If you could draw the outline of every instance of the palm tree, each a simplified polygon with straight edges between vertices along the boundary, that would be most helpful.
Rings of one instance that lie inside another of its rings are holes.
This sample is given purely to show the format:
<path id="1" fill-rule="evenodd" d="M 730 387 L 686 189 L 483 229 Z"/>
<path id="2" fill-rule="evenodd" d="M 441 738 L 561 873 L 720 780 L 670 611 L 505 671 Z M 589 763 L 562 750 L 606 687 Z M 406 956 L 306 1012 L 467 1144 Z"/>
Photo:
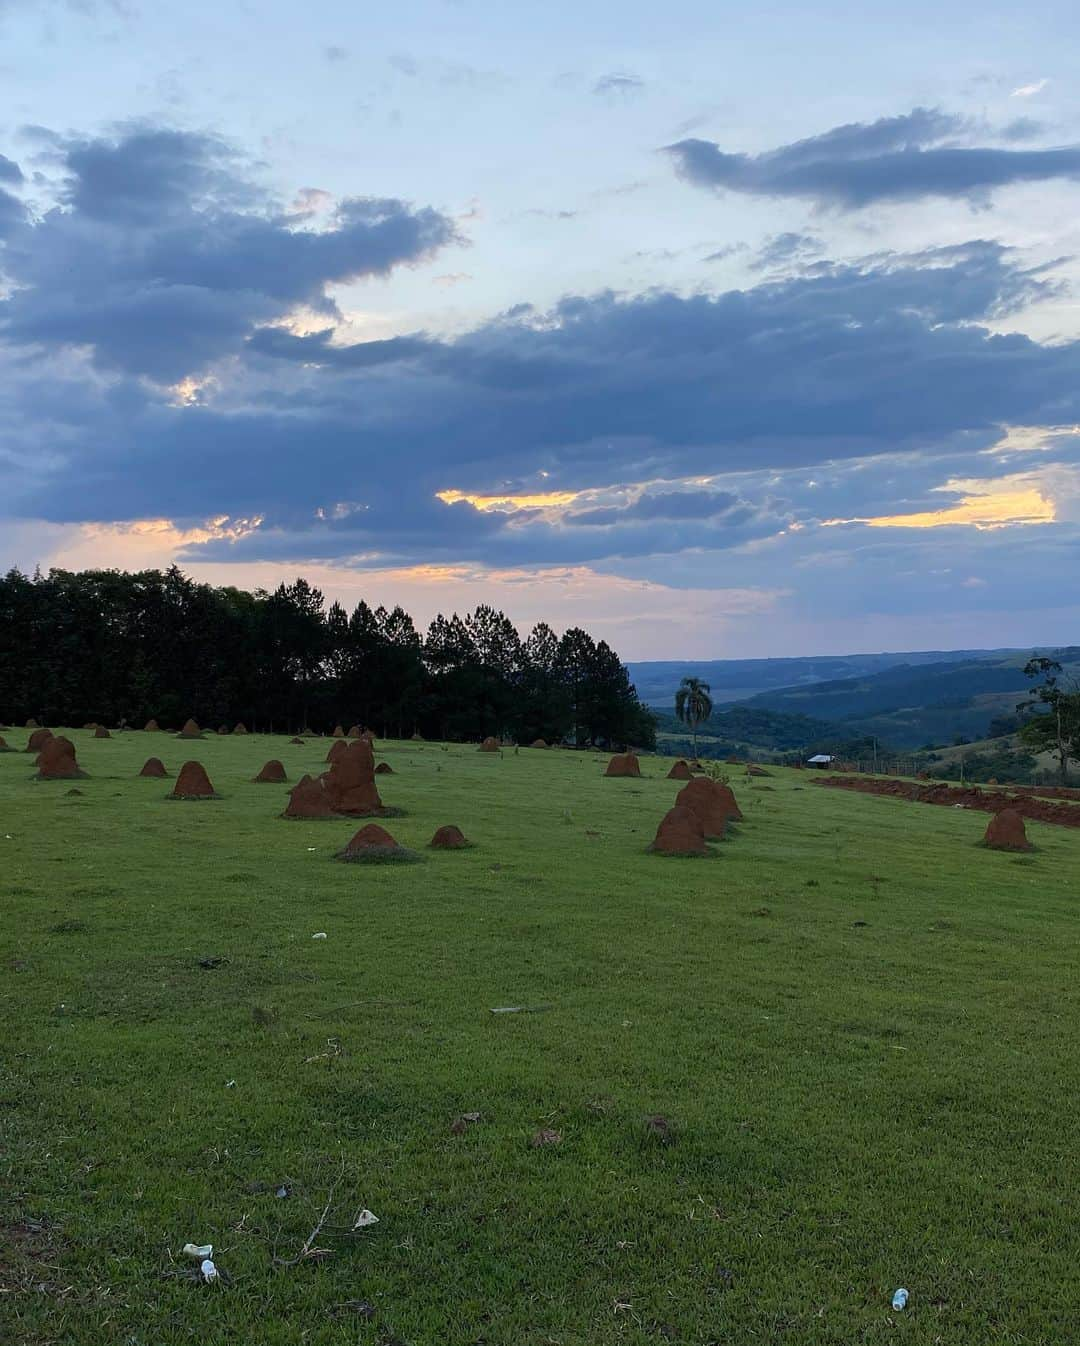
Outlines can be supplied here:
<path id="1" fill-rule="evenodd" d="M 711 686 L 695 677 L 684 677 L 676 693 L 675 702 L 675 712 L 678 719 L 691 729 L 693 756 L 697 759 L 696 738 L 698 725 L 709 718 L 713 709 L 713 704 L 710 694 Z"/>

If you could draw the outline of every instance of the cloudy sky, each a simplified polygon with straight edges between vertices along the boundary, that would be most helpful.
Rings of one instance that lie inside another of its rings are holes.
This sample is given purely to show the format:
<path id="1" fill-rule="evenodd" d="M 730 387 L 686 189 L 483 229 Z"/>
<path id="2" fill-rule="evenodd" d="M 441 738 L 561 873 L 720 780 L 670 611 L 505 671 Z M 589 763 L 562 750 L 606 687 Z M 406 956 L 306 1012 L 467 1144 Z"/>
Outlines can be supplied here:
<path id="1" fill-rule="evenodd" d="M 629 658 L 717 657 L 1075 642 L 1080 524 L 1080 23 L 1073 3 L 842 3 L 592 0 L 514 6 L 489 0 L 406 0 L 396 6 L 286 0 L 0 0 L 0 566 L 149 566 L 171 562 L 214 582 L 267 586 L 301 572 L 344 601 L 401 602 L 419 618 L 492 600 L 520 622 L 583 623 Z"/>

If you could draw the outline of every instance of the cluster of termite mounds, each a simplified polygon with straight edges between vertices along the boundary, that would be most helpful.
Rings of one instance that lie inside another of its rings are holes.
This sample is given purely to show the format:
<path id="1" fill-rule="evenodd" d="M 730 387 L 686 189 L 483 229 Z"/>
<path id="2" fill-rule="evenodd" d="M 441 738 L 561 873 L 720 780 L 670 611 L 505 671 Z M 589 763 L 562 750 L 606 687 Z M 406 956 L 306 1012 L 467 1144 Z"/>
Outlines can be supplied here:
<path id="1" fill-rule="evenodd" d="M 668 855 L 705 855 L 709 853 L 707 842 L 723 839 L 728 823 L 742 820 L 742 814 L 732 790 L 725 784 L 707 777 L 697 777 L 689 780 L 679 792 L 674 805 L 662 819 L 650 849 L 654 853 Z"/>
<path id="2" fill-rule="evenodd" d="M 292 790 L 283 816 L 287 818 L 327 818 L 337 816 L 387 816 L 375 782 L 374 756 L 370 741 L 362 737 L 349 742 L 339 741 L 332 746 L 327 756 L 329 770 L 316 778 L 305 776 Z"/>

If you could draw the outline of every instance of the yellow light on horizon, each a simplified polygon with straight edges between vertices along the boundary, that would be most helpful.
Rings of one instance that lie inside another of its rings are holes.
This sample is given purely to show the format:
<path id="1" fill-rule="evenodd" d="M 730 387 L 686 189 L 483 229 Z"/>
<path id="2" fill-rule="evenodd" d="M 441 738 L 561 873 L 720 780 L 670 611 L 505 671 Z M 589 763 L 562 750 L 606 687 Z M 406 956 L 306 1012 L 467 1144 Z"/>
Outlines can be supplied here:
<path id="1" fill-rule="evenodd" d="M 576 491 L 559 491 L 513 494 L 489 495 L 476 494 L 453 489 L 436 492 L 436 496 L 444 503 L 452 504 L 464 501 L 483 511 L 504 508 L 519 509 L 557 507 L 572 503 L 580 493 Z"/>
<path id="2" fill-rule="evenodd" d="M 993 493 L 964 495 L 956 504 L 937 510 L 864 518 L 823 520 L 823 526 L 830 527 L 853 522 L 876 528 L 904 528 L 923 529 L 950 526 L 969 526 L 983 531 L 1011 526 L 1050 523 L 1056 520 L 1055 504 L 1034 487 Z"/>

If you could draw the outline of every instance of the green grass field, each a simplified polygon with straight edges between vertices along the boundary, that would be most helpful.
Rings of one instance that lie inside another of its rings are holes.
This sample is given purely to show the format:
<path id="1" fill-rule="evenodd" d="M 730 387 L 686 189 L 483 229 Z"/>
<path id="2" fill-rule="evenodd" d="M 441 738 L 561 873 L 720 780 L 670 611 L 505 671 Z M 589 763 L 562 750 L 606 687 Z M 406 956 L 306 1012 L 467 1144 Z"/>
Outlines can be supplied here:
<path id="1" fill-rule="evenodd" d="M 746 817 L 708 860 L 654 858 L 644 850 L 677 789 L 662 759 L 643 759 L 644 780 L 603 779 L 600 755 L 554 751 L 485 756 L 466 746 L 380 743 L 396 774 L 378 779 L 385 803 L 407 811 L 386 826 L 421 851 L 438 823 L 459 823 L 476 847 L 407 865 L 339 865 L 330 859 L 356 825 L 279 821 L 285 788 L 249 783 L 267 757 L 283 758 L 292 781 L 321 767 L 326 741 L 211 737 L 197 745 L 135 732 L 104 741 L 73 732 L 88 780 L 38 784 L 28 754 L 0 755 L 3 1040 L 0 1342 L 165 1345 L 176 1343 L 406 1343 L 410 1346 L 603 1346 L 607 1343 L 1066 1343 L 1080 1337 L 1080 1225 L 1076 1222 L 1080 833 L 1030 824 L 1036 851 L 1018 858 L 979 847 L 986 815 L 815 788 L 810 772 L 778 771 L 752 788 L 732 777 Z M 171 768 L 198 756 L 224 798 L 203 804 L 167 801 L 168 782 L 133 778 L 150 753 Z M 292 1265 L 334 1189 L 327 1225 L 344 1227 L 365 1206 L 380 1222 L 354 1238 L 315 1238 L 331 1254 Z M 197 1283 L 181 1247 L 210 1241 L 228 1284 Z M 670 1120 L 671 1144 L 644 1126 L 651 1113 Z M 530 1147 L 539 1127 L 561 1132 L 561 1145 Z M 899 1285 L 912 1292 L 906 1313 L 889 1310 Z M 455 1135 L 450 1123 L 473 1110 L 482 1118 Z"/>

